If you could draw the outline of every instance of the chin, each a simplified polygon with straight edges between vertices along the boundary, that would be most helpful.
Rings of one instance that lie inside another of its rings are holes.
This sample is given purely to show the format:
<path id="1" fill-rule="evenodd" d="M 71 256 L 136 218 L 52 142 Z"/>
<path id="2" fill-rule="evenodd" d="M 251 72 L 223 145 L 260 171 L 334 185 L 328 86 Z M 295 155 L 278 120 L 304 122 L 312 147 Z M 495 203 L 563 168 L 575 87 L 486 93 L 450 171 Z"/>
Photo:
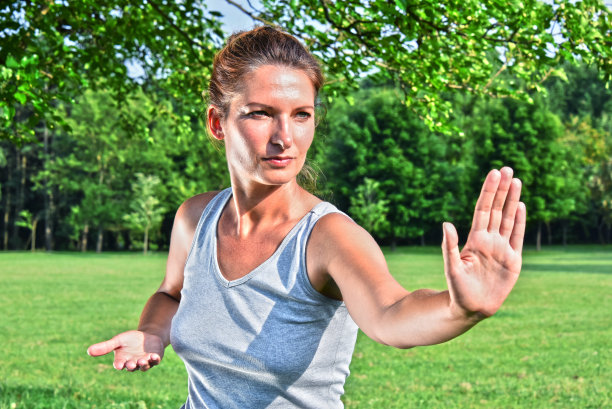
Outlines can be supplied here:
<path id="1" fill-rule="evenodd" d="M 291 172 L 273 172 L 277 174 L 271 174 L 267 172 L 261 175 L 258 179 L 260 183 L 267 185 L 274 185 L 272 186 L 284 185 L 296 181 L 297 175 L 299 173 Z"/>

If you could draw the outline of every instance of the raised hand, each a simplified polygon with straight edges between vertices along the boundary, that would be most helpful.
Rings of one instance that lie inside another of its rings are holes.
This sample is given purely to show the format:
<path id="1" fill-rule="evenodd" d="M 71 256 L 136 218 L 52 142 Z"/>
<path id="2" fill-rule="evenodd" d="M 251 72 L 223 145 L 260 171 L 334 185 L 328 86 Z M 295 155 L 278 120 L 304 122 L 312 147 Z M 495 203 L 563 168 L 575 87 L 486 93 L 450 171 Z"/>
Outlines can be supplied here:
<path id="1" fill-rule="evenodd" d="M 508 295 L 518 278 L 522 262 L 522 250 L 526 218 L 526 209 L 524 203 L 520 202 L 521 181 L 513 177 L 512 169 L 505 167 L 500 170 L 493 170 L 487 175 L 475 209 L 471 230 L 464 248 L 460 252 L 458 246 L 458 235 L 453 225 L 449 223 L 443 224 L 444 238 L 442 246 L 445 272 L 453 310 L 460 314 L 473 315 L 481 318 L 493 315 L 499 308 Z"/>
<path id="2" fill-rule="evenodd" d="M 129 371 L 133 371 L 138 370 L 145 371 L 160 363 L 164 353 L 164 345 L 161 338 L 152 334 L 140 331 L 128 331 L 117 335 L 110 340 L 95 344 L 90 346 L 87 351 L 90 356 L 99 356 L 114 352 L 114 360 L 113 365 L 115 369 L 120 370 L 125 369 Z"/>

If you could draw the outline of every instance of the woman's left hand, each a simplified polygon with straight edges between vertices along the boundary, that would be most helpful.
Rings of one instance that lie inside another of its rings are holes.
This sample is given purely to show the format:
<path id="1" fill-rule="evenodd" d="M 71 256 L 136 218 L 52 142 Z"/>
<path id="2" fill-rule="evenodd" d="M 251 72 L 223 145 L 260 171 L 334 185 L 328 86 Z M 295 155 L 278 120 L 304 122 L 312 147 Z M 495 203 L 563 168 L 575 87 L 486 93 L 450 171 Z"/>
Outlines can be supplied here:
<path id="1" fill-rule="evenodd" d="M 521 188 L 521 181 L 513 177 L 513 170 L 507 166 L 499 170 L 492 170 L 487 176 L 476 206 L 471 230 L 464 248 L 459 252 L 457 231 L 451 223 L 443 223 L 444 237 L 442 245 L 445 273 L 450 294 L 451 307 L 454 313 L 464 316 L 480 319 L 493 315 L 499 308 L 517 281 L 521 269 L 523 240 L 526 220 L 526 209 L 524 203 L 519 201 Z"/>

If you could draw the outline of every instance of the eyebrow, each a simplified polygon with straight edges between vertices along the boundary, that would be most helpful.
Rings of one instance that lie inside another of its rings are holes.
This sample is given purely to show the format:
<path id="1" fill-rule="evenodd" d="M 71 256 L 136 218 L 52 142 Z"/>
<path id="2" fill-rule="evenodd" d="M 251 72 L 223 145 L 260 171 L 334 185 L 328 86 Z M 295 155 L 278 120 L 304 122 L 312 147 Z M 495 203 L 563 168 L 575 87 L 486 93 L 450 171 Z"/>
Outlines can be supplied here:
<path id="1" fill-rule="evenodd" d="M 254 106 L 261 107 L 268 109 L 274 109 L 274 107 L 263 103 L 253 102 L 251 102 L 244 105 L 246 107 L 250 107 Z M 315 109 L 314 105 L 304 105 L 306 106 L 301 106 L 296 108 L 296 110 L 306 109 L 310 109 L 314 110 Z"/>

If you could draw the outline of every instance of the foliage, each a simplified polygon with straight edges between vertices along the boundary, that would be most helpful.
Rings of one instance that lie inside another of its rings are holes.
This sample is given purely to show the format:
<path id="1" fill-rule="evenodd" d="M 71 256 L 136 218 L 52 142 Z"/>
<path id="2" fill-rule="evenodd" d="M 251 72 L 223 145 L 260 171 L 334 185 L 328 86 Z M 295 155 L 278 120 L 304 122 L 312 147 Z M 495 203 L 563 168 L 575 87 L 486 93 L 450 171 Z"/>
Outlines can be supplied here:
<path id="1" fill-rule="evenodd" d="M 404 89 L 407 105 L 415 107 L 430 126 L 444 129 L 451 114 L 451 104 L 443 97 L 448 90 L 461 89 L 480 94 L 529 97 L 525 89 L 542 89 L 541 82 L 552 75 L 563 75 L 559 65 L 564 62 L 581 62 L 598 67 L 605 80 L 610 80 L 612 73 L 612 28 L 611 13 L 602 0 L 585 1 L 557 0 L 551 3 L 536 0 L 488 1 L 465 0 L 460 2 L 441 2 L 405 0 L 351 0 L 339 2 L 312 0 L 263 0 L 264 9 L 258 15 L 262 20 L 282 26 L 301 36 L 313 52 L 320 56 L 336 88 L 343 88 L 345 84 L 366 74 L 383 79 L 392 78 Z M 511 76 L 501 76 L 501 72 L 508 72 Z"/>
<path id="2" fill-rule="evenodd" d="M 204 79 L 208 76 L 215 48 L 223 36 L 216 13 L 208 13 L 204 2 L 167 2 L 142 0 L 126 2 L 121 0 L 68 2 L 30 1 L 16 0 L 0 6 L 0 138 L 21 144 L 35 139 L 34 127 L 42 121 L 51 129 L 56 129 L 58 125 L 67 125 L 54 109 L 59 99 L 69 103 L 85 88 L 99 86 L 101 81 L 113 92 L 116 99 L 121 101 L 125 94 L 139 84 L 155 84 L 166 89 L 170 95 L 179 96 L 189 112 L 196 114 Z M 130 75 L 128 67 L 142 70 L 141 75 Z"/>
<path id="3" fill-rule="evenodd" d="M 355 221 L 373 235 L 378 236 L 384 236 L 390 227 L 387 219 L 388 205 L 389 201 L 384 199 L 380 189 L 380 182 L 366 177 L 361 185 L 358 186 L 354 195 L 350 197 L 350 202 L 349 213 Z"/>
<path id="4" fill-rule="evenodd" d="M 32 213 L 28 210 L 22 210 L 19 214 L 20 219 L 16 221 L 15 225 L 28 229 L 30 232 L 30 238 L 29 238 L 31 245 L 31 251 L 35 251 L 36 241 L 36 231 L 38 220 L 38 216 L 33 217 Z"/>
<path id="5" fill-rule="evenodd" d="M 145 175 L 139 172 L 135 174 L 136 178 L 132 185 L 133 196 L 130 201 L 130 208 L 131 212 L 124 215 L 123 218 L 133 230 L 143 233 L 143 251 L 146 255 L 149 243 L 149 235 L 150 231 L 157 229 L 161 222 L 166 208 L 160 205 L 160 201 L 157 196 L 160 189 L 161 180 L 157 176 L 151 175 Z"/>
<path id="6" fill-rule="evenodd" d="M 7 160 L 6 155 L 2 146 L 0 146 L 0 168 L 2 168 L 6 167 L 7 163 Z M 2 185 L 0 182 L 0 199 L 2 199 Z"/>
<path id="7" fill-rule="evenodd" d="M 474 120 L 467 132 L 474 137 L 474 159 L 481 170 L 507 165 L 513 167 L 523 183 L 522 199 L 527 206 L 529 223 L 550 225 L 553 220 L 566 219 L 579 208 L 578 202 L 584 201 L 583 176 L 578 157 L 574 155 L 569 146 L 563 143 L 564 128 L 559 118 L 548 109 L 541 99 L 536 99 L 534 104 L 513 100 L 494 101 L 482 100 L 475 104 L 473 114 Z M 538 243 L 541 234 L 538 229 Z"/>
<path id="8" fill-rule="evenodd" d="M 301 37 L 321 59 L 330 81 L 322 96 L 329 103 L 329 123 L 320 125 L 308 159 L 327 176 L 317 191 L 355 215 L 365 203 L 355 204 L 367 178 L 377 185 L 379 210 L 389 224 L 371 227 L 382 241 L 438 239 L 440 221 L 450 220 L 461 229 L 467 228 L 482 179 L 491 167 L 510 164 L 524 181 L 530 232 L 537 224 L 570 226 L 575 239 L 593 240 L 595 228 L 602 242 L 611 240 L 610 179 L 612 93 L 600 78 L 610 74 L 610 14 L 600 1 L 531 1 L 445 3 L 377 0 L 321 1 L 265 0 L 261 11 L 241 7 L 255 18 L 281 25 Z M 98 249 L 131 248 L 130 227 L 124 217 L 133 203 L 132 182 L 138 173 L 160 178 L 162 188 L 157 196 L 166 212 L 154 244 L 167 246 L 173 211 L 185 199 L 200 192 L 220 189 L 230 184 L 222 151 L 211 145 L 200 120 L 200 91 L 205 88 L 214 53 L 223 37 L 217 13 L 207 11 L 204 2 L 178 3 L 154 1 L 84 1 L 75 3 L 15 0 L 0 7 L 0 198 L 2 202 L 1 228 L 4 247 L 21 247 L 27 236 L 15 224 L 22 209 L 39 215 L 45 224 L 45 248 L 55 239 L 59 248 L 87 248 L 86 238 L 96 235 Z M 488 96 L 521 98 L 529 103 Z M 334 98 L 345 90 L 346 99 Z"/>
<path id="9" fill-rule="evenodd" d="M 325 188 L 333 194 L 332 198 L 341 208 L 348 209 L 356 187 L 367 177 L 379 183 L 380 194 L 387 200 L 389 229 L 379 230 L 379 237 L 393 240 L 420 237 L 433 225 L 439 226 L 440 222 L 455 214 L 467 212 L 466 203 L 456 200 L 464 197 L 457 184 L 465 175 L 463 166 L 457 162 L 462 152 L 461 146 L 457 143 L 460 138 L 446 137 L 433 133 L 402 103 L 396 91 L 392 89 L 365 87 L 352 98 L 361 102 L 352 104 L 339 100 L 330 108 L 325 147 L 317 160 L 328 165 L 325 170 L 330 176 Z"/>

